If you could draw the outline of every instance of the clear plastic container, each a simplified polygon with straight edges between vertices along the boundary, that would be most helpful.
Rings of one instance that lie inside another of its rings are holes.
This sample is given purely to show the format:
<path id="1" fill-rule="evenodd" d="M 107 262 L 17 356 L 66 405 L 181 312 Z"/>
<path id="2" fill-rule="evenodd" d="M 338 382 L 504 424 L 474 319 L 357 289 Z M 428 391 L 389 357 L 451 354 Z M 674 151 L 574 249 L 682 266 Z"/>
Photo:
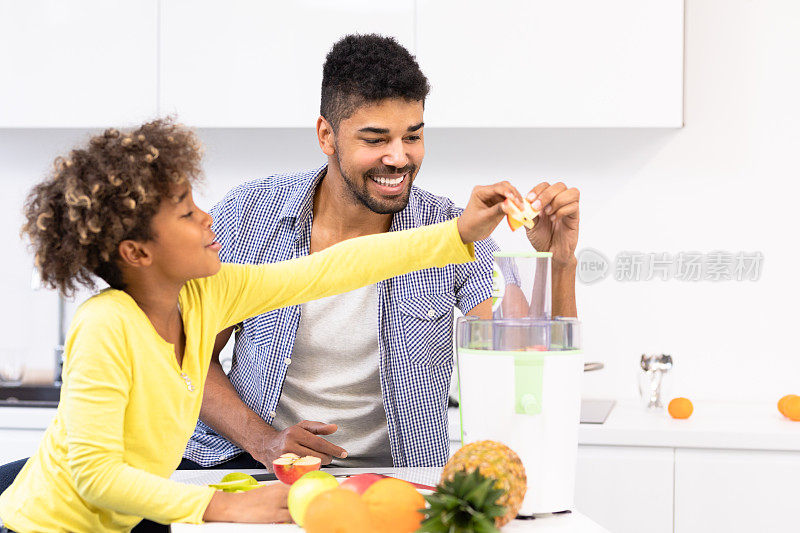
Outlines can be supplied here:
<path id="1" fill-rule="evenodd" d="M 549 320 L 528 318 L 480 319 L 472 317 L 460 318 L 457 328 L 456 345 L 462 349 L 527 352 L 534 351 L 553 351 L 576 350 L 581 348 L 580 323 L 576 318 L 566 317 L 557 317 Z"/>
<path id="2" fill-rule="evenodd" d="M 551 271 L 552 253 L 546 252 L 494 252 L 493 291 L 493 319 L 516 318 L 551 319 Z"/>

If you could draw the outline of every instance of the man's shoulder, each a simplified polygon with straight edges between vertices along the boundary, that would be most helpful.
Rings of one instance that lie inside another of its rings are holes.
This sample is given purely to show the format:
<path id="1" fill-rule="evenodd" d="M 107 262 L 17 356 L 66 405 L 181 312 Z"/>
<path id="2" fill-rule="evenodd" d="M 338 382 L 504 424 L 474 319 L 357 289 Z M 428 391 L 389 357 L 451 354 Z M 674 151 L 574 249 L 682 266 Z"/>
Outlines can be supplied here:
<path id="1" fill-rule="evenodd" d="M 454 202 L 447 197 L 439 196 L 418 187 L 412 187 L 412 193 L 410 197 L 409 204 L 414 220 L 414 225 L 430 225 L 450 220 L 461 215 L 464 209 L 456 206 Z M 475 242 L 477 262 L 451 266 L 457 271 L 471 272 L 476 269 L 485 271 L 487 266 L 493 261 L 493 253 L 499 249 L 497 245 L 492 238 L 488 238 Z"/>
<path id="2" fill-rule="evenodd" d="M 437 195 L 413 185 L 409 201 L 409 206 L 417 215 L 422 224 L 428 225 L 446 221 L 456 217 L 460 215 L 463 209 L 456 206 L 453 201 L 446 197 Z"/>
<path id="3" fill-rule="evenodd" d="M 286 173 L 273 174 L 268 176 L 247 181 L 231 189 L 225 196 L 212 210 L 218 214 L 222 211 L 231 209 L 246 210 L 250 207 L 257 206 L 259 211 L 263 214 L 281 210 L 286 204 L 287 200 L 297 195 L 303 194 L 310 184 L 324 167 Z"/>

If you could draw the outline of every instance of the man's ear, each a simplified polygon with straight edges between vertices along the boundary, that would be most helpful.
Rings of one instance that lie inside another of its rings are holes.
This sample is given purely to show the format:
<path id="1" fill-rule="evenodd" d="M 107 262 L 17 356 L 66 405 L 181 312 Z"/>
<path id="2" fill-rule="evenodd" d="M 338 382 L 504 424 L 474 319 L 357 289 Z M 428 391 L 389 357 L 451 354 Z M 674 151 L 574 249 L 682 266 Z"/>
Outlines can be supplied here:
<path id="1" fill-rule="evenodd" d="M 336 152 L 334 140 L 334 132 L 330 123 L 322 116 L 320 116 L 317 121 L 316 128 L 320 147 L 326 155 L 331 156 L 335 154 Z"/>
<path id="2" fill-rule="evenodd" d="M 118 247 L 118 252 L 123 264 L 133 267 L 144 267 L 149 266 L 152 262 L 152 257 L 147 248 L 143 243 L 133 240 L 123 240 Z"/>

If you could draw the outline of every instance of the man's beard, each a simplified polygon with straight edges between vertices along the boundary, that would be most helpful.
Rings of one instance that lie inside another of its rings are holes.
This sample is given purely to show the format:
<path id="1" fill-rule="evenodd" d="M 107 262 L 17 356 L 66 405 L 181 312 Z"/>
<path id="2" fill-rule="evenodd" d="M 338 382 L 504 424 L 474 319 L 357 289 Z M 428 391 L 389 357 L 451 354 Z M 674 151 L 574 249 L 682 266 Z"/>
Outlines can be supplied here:
<path id="1" fill-rule="evenodd" d="M 416 174 L 418 167 L 414 165 L 407 165 L 401 168 L 385 166 L 371 169 L 362 176 L 363 180 L 360 185 L 353 180 L 344 169 L 337 148 L 336 155 L 339 171 L 353 197 L 363 205 L 375 213 L 380 214 L 393 214 L 402 211 L 407 205 L 409 200 L 412 182 Z M 368 179 L 377 174 L 408 174 L 404 179 L 409 181 L 404 184 L 404 193 L 400 196 L 387 201 L 375 198 L 368 192 Z"/>

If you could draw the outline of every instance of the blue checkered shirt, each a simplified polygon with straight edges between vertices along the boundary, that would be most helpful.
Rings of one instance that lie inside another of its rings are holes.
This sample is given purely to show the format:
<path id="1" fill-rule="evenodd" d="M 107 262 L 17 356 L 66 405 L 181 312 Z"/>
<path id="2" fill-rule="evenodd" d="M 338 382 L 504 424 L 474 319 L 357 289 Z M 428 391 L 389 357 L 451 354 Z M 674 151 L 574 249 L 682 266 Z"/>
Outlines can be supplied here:
<path id="1" fill-rule="evenodd" d="M 378 283 L 380 380 L 394 466 L 443 466 L 449 455 L 447 402 L 453 364 L 453 313 L 455 305 L 465 314 L 478 304 L 492 297 L 492 252 L 497 249 L 492 240 L 475 243 L 477 262 L 428 269 L 400 276 Z M 309 254 L 314 190 L 325 174 L 324 166 L 310 171 L 272 176 L 237 186 L 211 210 L 215 231 L 222 248 L 220 255 L 223 262 L 254 264 L 282 261 Z M 244 402 L 270 424 L 274 419 L 300 319 L 300 309 L 299 305 L 279 309 L 245 320 L 236 334 L 233 360 L 229 379 Z M 457 216 L 462 212 L 449 200 L 412 186 L 408 207 L 393 216 L 390 232 L 446 221 Z M 183 456 L 204 466 L 213 466 L 234 457 L 243 451 L 199 420 Z"/>

